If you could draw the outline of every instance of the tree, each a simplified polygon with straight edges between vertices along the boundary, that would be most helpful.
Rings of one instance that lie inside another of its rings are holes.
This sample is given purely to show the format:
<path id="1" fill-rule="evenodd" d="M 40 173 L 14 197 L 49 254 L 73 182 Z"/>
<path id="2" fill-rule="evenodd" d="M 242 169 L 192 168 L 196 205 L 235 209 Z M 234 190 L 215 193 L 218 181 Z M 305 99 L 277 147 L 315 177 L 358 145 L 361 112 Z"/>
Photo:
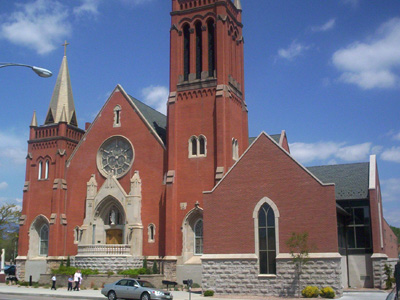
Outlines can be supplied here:
<path id="1" fill-rule="evenodd" d="M 15 255 L 16 251 L 18 236 L 18 229 L 19 231 L 18 221 L 20 216 L 20 212 L 18 208 L 15 204 L 7 204 L 7 203 L 0 206 L 0 249 L 4 248 L 6 253 L 5 260 L 15 259 Z"/>
<path id="2" fill-rule="evenodd" d="M 293 232 L 290 238 L 286 241 L 286 245 L 288 246 L 292 260 L 294 264 L 297 277 L 298 281 L 298 296 L 300 299 L 301 291 L 301 276 L 304 265 L 309 261 L 309 257 L 310 247 L 308 244 L 308 233 L 295 233 Z"/>

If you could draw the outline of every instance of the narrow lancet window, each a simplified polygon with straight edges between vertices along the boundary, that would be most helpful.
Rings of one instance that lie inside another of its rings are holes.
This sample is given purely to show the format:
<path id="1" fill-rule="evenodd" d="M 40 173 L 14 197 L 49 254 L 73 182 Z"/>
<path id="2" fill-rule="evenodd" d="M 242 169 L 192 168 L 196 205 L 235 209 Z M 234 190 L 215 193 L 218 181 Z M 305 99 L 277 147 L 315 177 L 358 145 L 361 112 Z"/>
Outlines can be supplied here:
<path id="1" fill-rule="evenodd" d="M 276 249 L 275 226 L 275 215 L 273 210 L 267 203 L 263 204 L 258 213 L 258 223 L 259 245 L 259 252 L 260 274 L 276 274 Z"/>
<path id="2" fill-rule="evenodd" d="M 40 240 L 39 247 L 39 254 L 42 256 L 47 256 L 48 254 L 48 249 L 49 233 L 49 229 L 47 224 L 45 224 L 41 227 L 39 235 Z"/>
<path id="3" fill-rule="evenodd" d="M 190 66 L 190 29 L 188 24 L 187 24 L 183 27 L 183 31 L 184 43 L 183 42 L 184 50 L 183 48 L 184 55 L 183 60 L 184 58 L 184 80 L 187 81 L 189 80 Z"/>
<path id="4" fill-rule="evenodd" d="M 208 61 L 209 77 L 214 77 L 215 65 L 215 29 L 214 22 L 213 20 L 209 20 L 207 24 L 208 38 Z"/>
<path id="5" fill-rule="evenodd" d="M 118 104 L 114 109 L 114 127 L 120 127 L 121 125 L 121 108 Z"/>
<path id="6" fill-rule="evenodd" d="M 195 239 L 195 254 L 198 255 L 203 254 L 203 219 L 202 221 L 201 219 L 197 221 L 194 227 Z"/>
<path id="7" fill-rule="evenodd" d="M 38 165 L 38 178 L 39 180 L 42 179 L 42 171 L 43 163 L 41 160 Z"/>
<path id="8" fill-rule="evenodd" d="M 202 67 L 202 26 L 200 22 L 199 22 L 195 24 L 196 36 L 196 79 L 201 79 Z"/>
<path id="9" fill-rule="evenodd" d="M 45 175 L 44 179 L 48 179 L 49 175 L 49 160 L 46 160 L 45 165 Z"/>
<path id="10" fill-rule="evenodd" d="M 205 155 L 206 149 L 206 143 L 205 138 L 204 136 L 200 136 L 199 139 L 199 155 Z"/>

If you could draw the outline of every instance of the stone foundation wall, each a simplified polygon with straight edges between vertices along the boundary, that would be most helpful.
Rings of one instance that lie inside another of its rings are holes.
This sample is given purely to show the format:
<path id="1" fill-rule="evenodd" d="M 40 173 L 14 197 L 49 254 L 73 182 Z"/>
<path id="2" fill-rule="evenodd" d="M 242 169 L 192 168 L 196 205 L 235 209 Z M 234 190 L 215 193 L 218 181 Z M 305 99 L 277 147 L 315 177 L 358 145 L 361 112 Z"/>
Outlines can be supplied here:
<path id="1" fill-rule="evenodd" d="M 100 272 L 104 273 L 110 271 L 116 272 L 119 270 L 131 269 L 135 269 L 142 268 L 143 264 L 143 257 L 121 256 L 76 256 L 72 262 L 75 267 L 83 269 L 96 269 Z"/>
<path id="2" fill-rule="evenodd" d="M 298 280 L 293 263 L 290 259 L 281 259 L 277 260 L 277 275 L 259 275 L 258 270 L 258 259 L 203 259 L 203 280 L 202 284 L 203 290 L 213 290 L 216 294 L 265 295 L 284 297 L 297 295 L 298 289 Z M 329 286 L 334 289 L 337 296 L 343 295 L 343 289 L 341 279 L 341 262 L 340 258 L 319 258 L 310 260 L 303 268 L 303 272 L 301 276 L 301 289 L 308 285 L 314 285 L 320 288 Z"/>
<path id="3" fill-rule="evenodd" d="M 93 275 L 83 276 L 81 288 L 85 289 L 90 288 L 92 289 L 96 287 L 100 289 L 106 284 L 115 282 L 126 277 L 119 275 L 112 275 L 110 276 L 101 274 L 99 275 Z M 158 288 L 163 288 L 162 281 L 165 277 L 162 275 L 141 275 L 140 279 L 148 281 Z M 68 275 L 57 275 L 56 286 L 59 287 L 68 287 Z M 39 282 L 41 284 L 48 284 L 48 285 L 52 284 L 51 279 L 53 275 L 49 274 L 41 274 Z M 75 286 L 75 283 L 72 285 Z"/>
<path id="4" fill-rule="evenodd" d="M 385 257 L 372 257 L 373 274 L 373 278 L 374 288 L 378 288 L 382 289 L 386 288 L 386 281 L 387 277 L 385 274 L 385 269 L 384 269 L 386 264 L 391 266 L 392 268 L 392 272 L 394 272 L 394 268 L 398 260 L 399 259 L 389 259 Z"/>
<path id="5" fill-rule="evenodd" d="M 162 270 L 165 276 L 166 280 L 172 281 L 176 281 L 177 279 L 177 261 L 175 260 L 166 260 L 164 261 L 163 262 L 163 270 Z"/>

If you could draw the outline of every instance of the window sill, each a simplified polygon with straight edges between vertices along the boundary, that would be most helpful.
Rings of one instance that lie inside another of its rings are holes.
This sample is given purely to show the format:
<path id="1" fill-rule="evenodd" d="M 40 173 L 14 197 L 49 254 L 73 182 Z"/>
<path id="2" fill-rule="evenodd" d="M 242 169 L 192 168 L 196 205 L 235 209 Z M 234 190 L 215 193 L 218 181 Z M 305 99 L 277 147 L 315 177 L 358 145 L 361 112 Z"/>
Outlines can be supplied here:
<path id="1" fill-rule="evenodd" d="M 278 277 L 277 276 L 276 274 L 260 274 L 259 273 L 258 278 L 269 278 L 273 279 Z"/>

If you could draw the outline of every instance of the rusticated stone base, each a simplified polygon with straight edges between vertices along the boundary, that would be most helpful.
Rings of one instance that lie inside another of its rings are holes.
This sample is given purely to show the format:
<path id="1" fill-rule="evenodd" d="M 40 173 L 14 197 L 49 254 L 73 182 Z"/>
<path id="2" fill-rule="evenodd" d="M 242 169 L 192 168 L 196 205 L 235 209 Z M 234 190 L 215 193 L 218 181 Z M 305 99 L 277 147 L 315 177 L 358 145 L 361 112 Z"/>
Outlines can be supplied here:
<path id="1" fill-rule="evenodd" d="M 299 283 L 298 278 L 295 271 L 295 267 L 291 259 L 277 259 L 277 275 L 259 275 L 257 259 L 213 259 L 203 258 L 203 290 L 213 290 L 217 294 L 267 295 L 284 297 L 297 295 Z M 300 281 L 301 286 L 300 290 L 309 285 L 314 285 L 321 288 L 329 286 L 334 289 L 337 296 L 343 295 L 343 289 L 341 279 L 341 267 L 340 258 L 335 257 L 333 258 L 316 258 L 310 259 L 303 269 Z"/>
<path id="2" fill-rule="evenodd" d="M 135 269 L 142 268 L 143 264 L 143 257 L 123 256 L 75 256 L 75 258 L 73 261 L 73 265 L 78 268 L 85 269 L 96 269 L 100 272 L 104 272 L 111 271 L 115 272 L 119 270 L 131 269 Z"/>

